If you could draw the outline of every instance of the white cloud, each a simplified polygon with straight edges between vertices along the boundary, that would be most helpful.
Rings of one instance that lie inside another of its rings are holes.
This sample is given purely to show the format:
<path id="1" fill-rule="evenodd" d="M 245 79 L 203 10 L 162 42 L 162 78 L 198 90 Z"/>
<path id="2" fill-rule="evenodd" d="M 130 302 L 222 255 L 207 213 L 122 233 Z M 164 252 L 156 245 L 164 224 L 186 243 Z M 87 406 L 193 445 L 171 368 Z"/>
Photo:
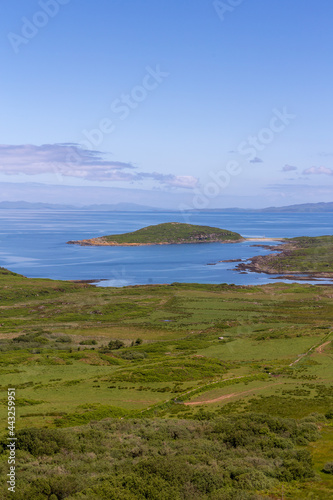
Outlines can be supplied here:
<path id="1" fill-rule="evenodd" d="M 303 174 L 310 175 L 333 175 L 333 170 L 329 168 L 321 166 L 322 167 L 317 167 L 313 166 L 313 167 L 306 169 L 303 172 Z"/>

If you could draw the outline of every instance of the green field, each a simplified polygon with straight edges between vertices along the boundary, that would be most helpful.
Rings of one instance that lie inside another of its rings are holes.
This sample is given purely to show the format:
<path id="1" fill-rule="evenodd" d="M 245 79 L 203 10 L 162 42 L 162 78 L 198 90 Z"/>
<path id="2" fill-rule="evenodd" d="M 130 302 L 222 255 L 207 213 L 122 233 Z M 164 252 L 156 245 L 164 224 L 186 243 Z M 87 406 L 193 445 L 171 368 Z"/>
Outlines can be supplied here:
<path id="1" fill-rule="evenodd" d="M 8 467 L 6 443 L 7 387 L 16 387 L 18 448 L 17 459 L 25 467 L 20 469 L 20 492 L 16 498 L 51 499 L 135 499 L 240 499 L 281 498 L 282 487 L 286 498 L 331 498 L 332 479 L 321 469 L 331 460 L 333 409 L 333 351 L 332 347 L 333 295 L 331 286 L 275 283 L 258 287 L 250 286 L 182 284 L 137 286 L 122 288 L 98 288 L 87 284 L 25 278 L 0 269 L 0 313 L 1 437 L 0 470 L 5 476 Z M 2 484 L 1 498 L 11 498 Z M 183 470 L 187 471 L 189 481 L 183 481 Z"/>

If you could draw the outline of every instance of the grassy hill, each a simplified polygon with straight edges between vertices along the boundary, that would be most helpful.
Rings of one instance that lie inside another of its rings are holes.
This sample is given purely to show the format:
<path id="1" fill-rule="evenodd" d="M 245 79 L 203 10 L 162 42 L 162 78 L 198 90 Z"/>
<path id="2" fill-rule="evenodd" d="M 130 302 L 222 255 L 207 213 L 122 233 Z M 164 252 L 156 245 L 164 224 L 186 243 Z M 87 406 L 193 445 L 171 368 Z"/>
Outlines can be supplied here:
<path id="1" fill-rule="evenodd" d="M 70 244 L 91 245 L 121 245 L 125 246 L 167 244 L 201 243 L 218 242 L 232 242 L 241 241 L 242 238 L 240 234 L 227 230 L 213 227 L 174 222 L 149 226 L 133 232 L 106 236 L 84 240 L 74 241 L 69 241 Z"/>

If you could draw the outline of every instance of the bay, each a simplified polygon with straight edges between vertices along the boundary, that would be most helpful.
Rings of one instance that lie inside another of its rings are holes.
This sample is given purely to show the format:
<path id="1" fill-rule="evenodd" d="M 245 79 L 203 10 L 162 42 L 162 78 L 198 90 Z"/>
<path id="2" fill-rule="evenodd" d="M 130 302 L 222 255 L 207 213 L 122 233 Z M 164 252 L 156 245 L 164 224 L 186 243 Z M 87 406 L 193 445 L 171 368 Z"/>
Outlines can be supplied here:
<path id="1" fill-rule="evenodd" d="M 245 260 L 256 255 L 266 255 L 268 250 L 254 246 L 253 241 L 231 244 L 216 243 L 134 247 L 82 247 L 74 245 L 66 245 L 66 241 L 133 231 L 149 225 L 175 221 L 223 228 L 238 232 L 245 237 L 264 237 L 268 238 L 304 236 L 316 236 L 333 233 L 332 214 L 326 213 L 279 214 L 257 213 L 231 213 L 209 212 L 185 214 L 180 212 L 125 212 L 53 211 L 7 210 L 1 209 L 0 214 L 0 265 L 28 277 L 67 280 L 102 280 L 97 286 L 121 286 L 178 282 L 201 283 L 233 283 L 239 285 L 249 285 L 271 283 L 274 276 L 254 273 L 241 274 L 233 269 L 236 264 L 217 262 L 221 260 L 240 259 Z"/>

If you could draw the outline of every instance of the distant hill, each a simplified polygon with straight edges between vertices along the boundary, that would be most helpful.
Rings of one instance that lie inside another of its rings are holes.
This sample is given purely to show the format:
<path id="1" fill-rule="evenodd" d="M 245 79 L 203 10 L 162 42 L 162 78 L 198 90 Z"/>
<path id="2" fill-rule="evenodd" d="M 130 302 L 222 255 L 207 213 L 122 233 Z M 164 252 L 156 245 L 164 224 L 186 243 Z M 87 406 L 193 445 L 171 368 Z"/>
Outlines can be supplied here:
<path id="1" fill-rule="evenodd" d="M 133 203 L 101 204 L 96 204 L 83 206 L 65 205 L 60 204 L 36 203 L 32 203 L 23 201 L 13 202 L 8 201 L 0 202 L 0 209 L 19 209 L 42 210 L 77 210 L 100 211 L 150 211 L 157 212 L 162 210 L 157 208 Z"/>
<path id="2" fill-rule="evenodd" d="M 194 209 L 189 212 L 228 212 L 251 213 L 328 213 L 333 212 L 333 202 L 328 202 L 326 203 L 322 202 L 320 203 L 312 203 L 292 205 L 285 206 L 279 207 L 268 207 L 259 209 L 241 208 L 234 207 L 230 208 L 206 209 Z"/>
<path id="3" fill-rule="evenodd" d="M 129 203 L 121 202 L 121 203 L 114 204 L 110 205 L 106 204 L 97 205 L 99 204 L 90 205 L 82 207 L 83 210 L 104 211 L 144 211 L 155 212 L 164 211 L 163 209 L 159 209 L 154 207 L 143 205 L 133 203 Z"/>
<path id="4" fill-rule="evenodd" d="M 35 202 L 37 203 L 33 203 L 22 201 L 12 202 L 8 201 L 0 202 L 0 209 L 18 209 L 41 210 L 75 210 L 79 208 L 74 206 L 69 205 L 53 204 L 41 203 Z"/>
<path id="5" fill-rule="evenodd" d="M 206 243 L 215 242 L 230 243 L 243 240 L 240 234 L 224 229 L 214 227 L 188 224 L 176 222 L 171 222 L 148 226 L 133 232 L 121 234 L 109 235 L 85 240 L 69 241 L 68 244 L 77 244 L 83 246 L 131 246 L 154 245 L 181 244 L 190 243 Z"/>
<path id="6" fill-rule="evenodd" d="M 281 213 L 285 212 L 286 213 L 298 213 L 305 212 L 309 213 L 313 212 L 333 212 L 333 202 L 323 203 L 312 203 L 292 205 L 281 207 L 270 207 L 256 210 L 257 212 L 274 213 L 274 212 Z"/>
<path id="7" fill-rule="evenodd" d="M 154 207 L 132 203 L 121 202 L 116 204 L 97 204 L 81 206 L 68 205 L 45 203 L 34 203 L 22 201 L 12 202 L 8 201 L 0 202 L 0 209 L 16 209 L 39 210 L 59 210 L 63 211 L 76 210 L 95 211 L 118 212 L 135 212 L 139 211 L 144 212 L 179 212 L 179 210 L 173 209 L 162 209 Z M 333 202 L 310 203 L 284 206 L 280 207 L 271 207 L 256 209 L 231 207 L 229 208 L 219 208 L 197 209 L 187 210 L 187 212 L 207 212 L 264 213 L 329 213 L 333 212 Z"/>

